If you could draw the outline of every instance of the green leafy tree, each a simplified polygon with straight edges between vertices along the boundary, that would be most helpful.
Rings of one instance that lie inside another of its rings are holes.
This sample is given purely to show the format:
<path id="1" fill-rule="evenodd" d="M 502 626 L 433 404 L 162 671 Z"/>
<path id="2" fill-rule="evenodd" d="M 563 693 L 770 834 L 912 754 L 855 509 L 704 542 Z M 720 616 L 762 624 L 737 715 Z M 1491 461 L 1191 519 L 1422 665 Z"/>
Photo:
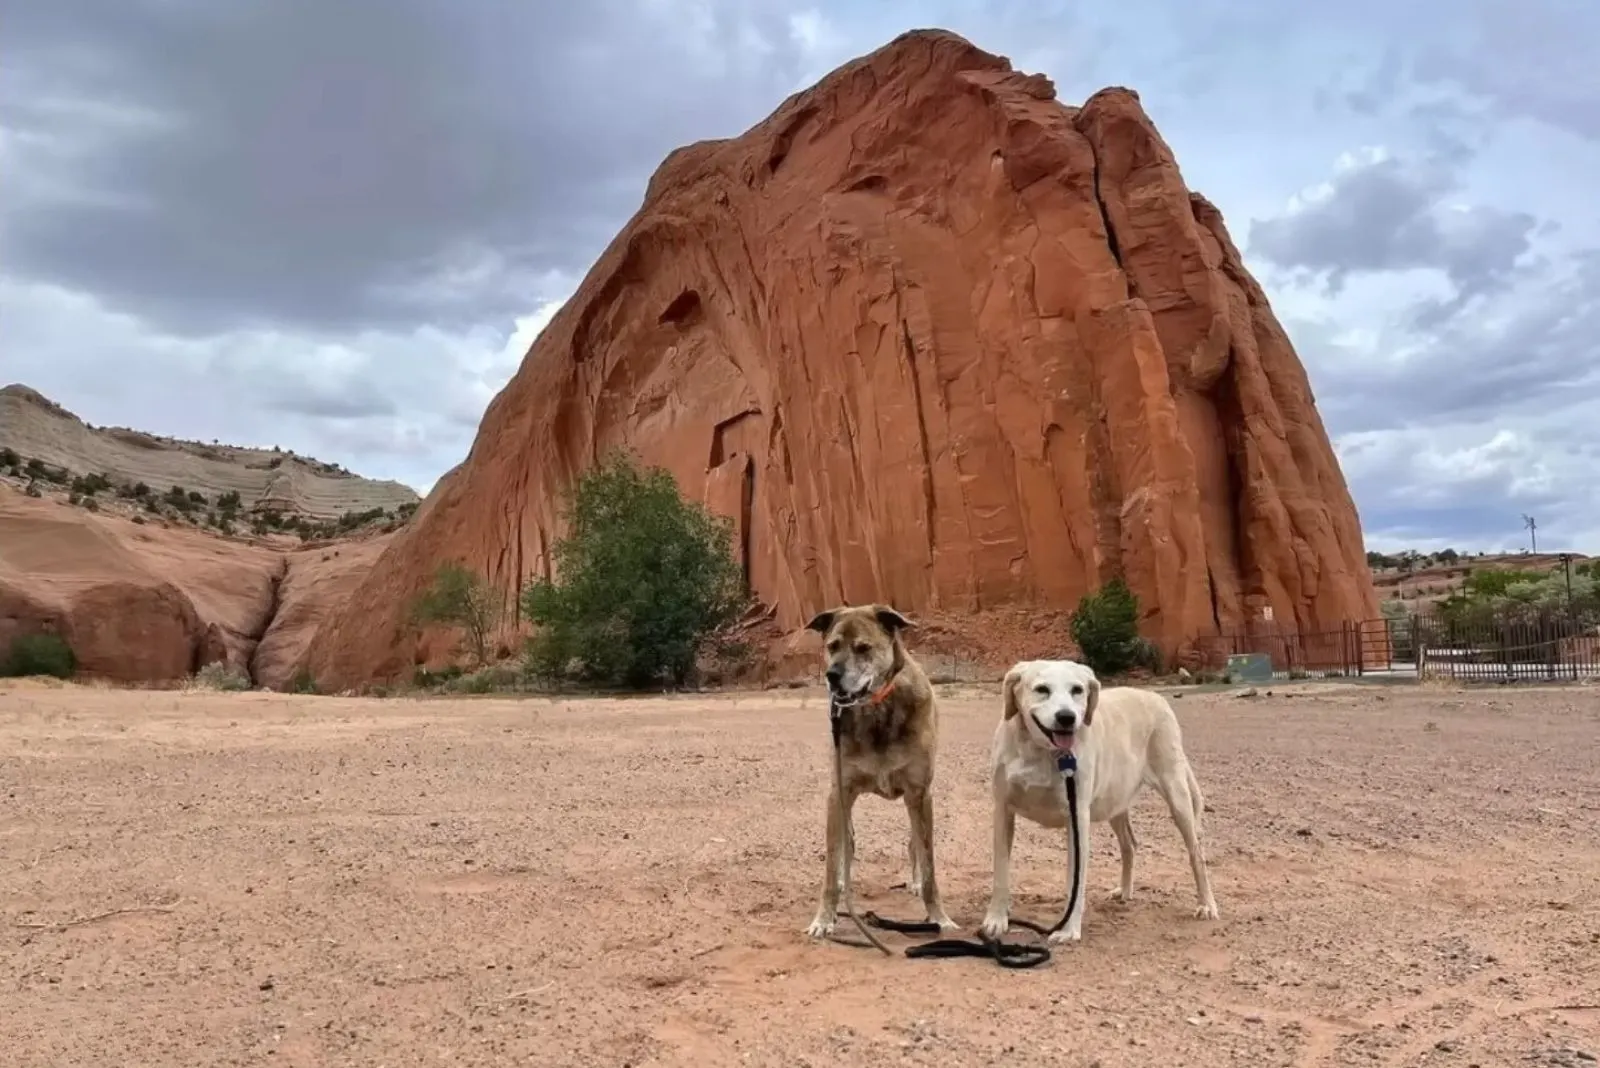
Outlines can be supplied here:
<path id="1" fill-rule="evenodd" d="M 1529 583 L 1537 583 L 1545 577 L 1544 572 L 1516 569 L 1479 569 L 1471 572 L 1464 581 L 1462 587 L 1464 595 L 1468 597 L 1493 598 L 1506 596 L 1511 587 Z"/>
<path id="2" fill-rule="evenodd" d="M 566 504 L 567 534 L 552 547 L 556 579 L 538 581 L 524 592 L 523 613 L 538 629 L 528 644 L 527 667 L 533 675 L 560 677 L 574 661 L 581 665 L 581 676 L 591 681 L 636 688 L 667 682 L 681 686 L 693 673 L 698 655 L 720 630 L 737 619 L 749 603 L 743 572 L 733 552 L 731 525 L 697 503 L 684 500 L 669 472 L 659 467 L 641 467 L 630 454 L 616 453 L 586 473 L 570 490 Z"/>
<path id="3" fill-rule="evenodd" d="M 475 664 L 481 665 L 487 661 L 489 642 L 495 619 L 495 600 L 486 582 L 479 576 L 460 563 L 450 562 L 442 565 L 436 570 L 432 583 L 412 603 L 412 621 L 419 625 L 442 625 L 460 627 Z"/>
<path id="4" fill-rule="evenodd" d="M 1082 597 L 1070 621 L 1070 631 L 1084 661 L 1099 675 L 1117 675 L 1139 664 L 1149 653 L 1138 632 L 1139 607 L 1136 597 L 1120 576 L 1112 579 L 1098 590 Z"/>

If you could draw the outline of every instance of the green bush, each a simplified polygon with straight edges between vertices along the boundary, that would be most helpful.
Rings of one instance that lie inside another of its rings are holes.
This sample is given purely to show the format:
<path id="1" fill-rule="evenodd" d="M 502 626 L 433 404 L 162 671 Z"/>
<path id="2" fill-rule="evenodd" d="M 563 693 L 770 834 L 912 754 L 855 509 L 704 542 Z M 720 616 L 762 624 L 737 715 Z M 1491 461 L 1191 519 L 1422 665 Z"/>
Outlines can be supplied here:
<path id="1" fill-rule="evenodd" d="M 464 670 L 458 665 L 451 664 L 434 671 L 418 665 L 413 672 L 413 685 L 418 688 L 429 689 L 443 686 L 460 677 L 464 674 Z"/>
<path id="2" fill-rule="evenodd" d="M 51 633 L 32 633 L 15 637 L 4 657 L 0 659 L 0 677 L 51 676 L 69 680 L 76 672 L 76 657 L 68 643 L 58 635 Z"/>
<path id="3" fill-rule="evenodd" d="M 1138 632 L 1138 600 L 1121 577 L 1115 577 L 1096 592 L 1083 596 L 1070 621 L 1070 629 L 1083 661 L 1100 676 L 1119 675 L 1136 666 L 1145 666 L 1155 648 L 1143 641 Z"/>
<path id="4" fill-rule="evenodd" d="M 489 638 L 495 621 L 494 598 L 491 590 L 483 579 L 459 563 L 451 562 L 439 566 L 432 582 L 412 603 L 411 614 L 413 623 L 419 625 L 445 625 L 460 627 L 475 666 L 480 666 L 487 661 Z"/>
<path id="5" fill-rule="evenodd" d="M 251 679 L 232 669 L 223 661 L 214 661 L 203 666 L 190 680 L 192 687 L 230 692 L 237 692 L 252 689 Z"/>
<path id="6" fill-rule="evenodd" d="M 297 694 L 316 694 L 320 692 L 314 677 L 308 667 L 301 667 L 294 675 L 289 686 L 289 692 Z"/>
<path id="7" fill-rule="evenodd" d="M 667 683 L 683 685 L 717 632 L 738 618 L 748 604 L 743 574 L 732 549 L 731 525 L 681 495 L 669 472 L 659 467 L 643 468 L 627 453 L 616 453 L 583 475 L 567 494 L 566 513 L 567 534 L 552 547 L 556 579 L 539 579 L 523 593 L 523 615 L 539 629 L 527 644 L 525 662 L 530 676 L 561 678 L 576 664 L 580 679 L 637 689 Z"/>
<path id="8" fill-rule="evenodd" d="M 521 669 L 513 664 L 498 664 L 485 667 L 473 672 L 460 675 L 442 684 L 444 692 L 478 695 L 521 689 L 524 679 Z"/>

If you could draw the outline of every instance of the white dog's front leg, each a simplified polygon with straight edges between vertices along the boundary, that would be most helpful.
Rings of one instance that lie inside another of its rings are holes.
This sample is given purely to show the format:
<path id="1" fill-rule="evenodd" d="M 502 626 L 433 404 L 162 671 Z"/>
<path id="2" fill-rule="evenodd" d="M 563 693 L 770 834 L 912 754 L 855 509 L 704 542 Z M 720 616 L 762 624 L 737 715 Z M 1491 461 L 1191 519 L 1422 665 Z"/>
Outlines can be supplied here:
<path id="1" fill-rule="evenodd" d="M 1080 789 L 1075 841 L 1069 836 L 1069 850 L 1072 859 L 1069 867 L 1067 893 L 1071 893 L 1075 870 L 1078 893 L 1066 923 L 1060 930 L 1049 936 L 1048 941 L 1053 944 L 1079 941 L 1087 897 L 1087 871 L 1090 848 L 1090 818 L 1087 794 Z"/>
<path id="2" fill-rule="evenodd" d="M 1015 825 L 1015 814 L 997 784 L 993 801 L 993 885 L 990 903 L 980 931 L 987 938 L 996 939 L 1007 933 L 1009 923 L 1009 911 L 1011 903 L 1010 872 Z"/>

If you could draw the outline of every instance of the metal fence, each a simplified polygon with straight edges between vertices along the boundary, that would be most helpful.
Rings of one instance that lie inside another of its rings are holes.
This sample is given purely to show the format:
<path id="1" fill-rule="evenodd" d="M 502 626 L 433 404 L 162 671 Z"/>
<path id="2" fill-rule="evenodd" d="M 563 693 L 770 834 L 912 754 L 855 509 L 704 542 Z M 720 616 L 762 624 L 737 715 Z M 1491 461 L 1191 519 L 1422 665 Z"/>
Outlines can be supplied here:
<path id="1" fill-rule="evenodd" d="M 1600 611 L 1541 608 L 1517 608 L 1492 612 L 1416 615 L 1404 621 L 1410 642 L 1415 646 L 1418 674 L 1487 681 L 1540 681 L 1573 680 L 1600 675 Z"/>
<path id="2" fill-rule="evenodd" d="M 1276 678 L 1342 677 L 1395 672 L 1398 667 L 1395 642 L 1387 619 L 1348 622 L 1326 630 L 1304 631 L 1265 624 L 1247 630 L 1206 637 L 1198 643 L 1204 669 L 1217 672 L 1226 671 L 1232 657 L 1264 657 L 1270 664 L 1270 674 Z"/>
<path id="3" fill-rule="evenodd" d="M 1600 676 L 1600 608 L 1500 605 L 1471 611 L 1449 611 L 1430 606 L 1418 612 L 1343 624 L 1326 630 L 1302 631 L 1265 624 L 1243 631 L 1205 638 L 1198 642 L 1204 667 L 1211 671 L 1226 671 L 1231 658 L 1247 657 L 1256 662 L 1268 661 L 1272 678 L 1362 677 L 1443 677 L 1471 681 L 1561 681 Z"/>

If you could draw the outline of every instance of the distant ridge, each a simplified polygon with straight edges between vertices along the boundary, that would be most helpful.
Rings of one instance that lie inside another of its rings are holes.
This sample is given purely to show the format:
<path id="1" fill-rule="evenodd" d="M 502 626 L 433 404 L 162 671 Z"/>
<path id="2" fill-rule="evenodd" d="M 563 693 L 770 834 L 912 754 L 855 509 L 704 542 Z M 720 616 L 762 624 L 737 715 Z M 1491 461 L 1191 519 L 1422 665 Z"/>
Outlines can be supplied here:
<path id="1" fill-rule="evenodd" d="M 211 499 L 237 493 L 242 510 L 327 521 L 352 513 L 408 510 L 419 502 L 419 494 L 399 481 L 366 479 L 335 465 L 285 451 L 210 444 L 163 437 L 132 429 L 92 427 L 64 407 L 23 384 L 0 387 L 0 450 L 11 450 L 25 463 L 32 460 L 75 476 L 105 475 L 114 483 L 145 484 L 158 493 L 178 486 Z"/>

